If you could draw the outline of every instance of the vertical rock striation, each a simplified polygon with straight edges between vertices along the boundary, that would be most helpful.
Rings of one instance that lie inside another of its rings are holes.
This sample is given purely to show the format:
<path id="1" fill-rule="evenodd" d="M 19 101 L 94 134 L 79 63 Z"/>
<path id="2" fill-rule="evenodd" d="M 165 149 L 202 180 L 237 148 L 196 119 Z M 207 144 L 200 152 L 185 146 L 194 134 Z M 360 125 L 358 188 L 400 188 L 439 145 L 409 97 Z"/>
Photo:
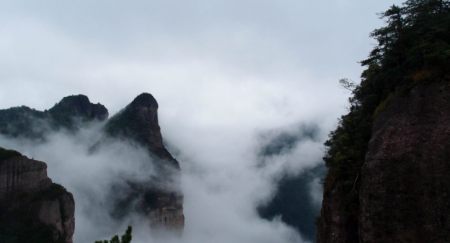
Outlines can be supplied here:
<path id="1" fill-rule="evenodd" d="M 48 189 L 52 183 L 51 179 L 47 177 L 47 165 L 43 162 L 33 160 L 29 160 L 26 156 L 17 156 L 2 162 L 0 166 L 0 200 L 11 200 L 20 192 L 31 194 L 35 194 L 42 190 Z"/>
<path id="2" fill-rule="evenodd" d="M 91 152 L 95 152 L 99 148 L 107 145 L 108 141 L 115 140 L 130 142 L 146 149 L 151 159 L 149 167 L 155 168 L 156 174 L 149 171 L 147 179 L 136 180 L 128 178 L 117 179 L 117 184 L 113 185 L 111 190 L 121 190 L 120 196 L 112 192 L 112 204 L 116 204 L 111 215 L 121 218 L 131 210 L 139 212 L 150 219 L 152 227 L 162 227 L 180 231 L 184 228 L 183 197 L 180 184 L 181 172 L 179 163 L 167 150 L 164 146 L 160 127 L 158 123 L 158 103 L 151 94 L 143 93 L 137 97 L 125 108 L 108 120 L 108 111 L 102 104 L 92 104 L 85 95 L 74 95 L 65 97 L 53 107 L 47 111 L 38 111 L 24 106 L 0 110 L 0 134 L 9 137 L 15 137 L 27 138 L 38 143 L 45 142 L 47 135 L 62 129 L 74 134 L 82 127 L 96 121 L 105 121 L 102 138 L 91 148 Z M 17 198 L 18 193 L 8 194 L 14 186 L 14 191 L 19 190 L 27 194 L 34 194 L 38 191 L 45 190 L 49 185 L 53 185 L 46 175 L 46 167 L 38 163 L 28 163 L 28 158 L 22 158 L 24 166 L 19 162 L 10 164 L 5 162 L 4 169 L 10 173 L 1 179 L 0 192 L 4 194 L 1 198 Z M 70 214 L 70 207 L 65 207 L 72 196 L 70 196 L 35 204 L 34 210 L 42 212 L 45 217 L 40 221 L 47 223 L 56 221 L 54 219 Z M 53 224 L 58 231 L 65 230 L 65 223 Z M 29 185 L 27 181 L 22 181 L 25 177 L 34 182 Z"/>
<path id="3" fill-rule="evenodd" d="M 17 242 L 59 242 L 72 243 L 72 237 L 74 233 L 75 225 L 74 213 L 75 205 L 73 195 L 65 190 L 62 186 L 52 183 L 52 181 L 47 175 L 47 165 L 43 162 L 30 159 L 24 156 L 14 156 L 14 157 L 0 161 L 0 226 L 0 241 L 13 243 Z"/>

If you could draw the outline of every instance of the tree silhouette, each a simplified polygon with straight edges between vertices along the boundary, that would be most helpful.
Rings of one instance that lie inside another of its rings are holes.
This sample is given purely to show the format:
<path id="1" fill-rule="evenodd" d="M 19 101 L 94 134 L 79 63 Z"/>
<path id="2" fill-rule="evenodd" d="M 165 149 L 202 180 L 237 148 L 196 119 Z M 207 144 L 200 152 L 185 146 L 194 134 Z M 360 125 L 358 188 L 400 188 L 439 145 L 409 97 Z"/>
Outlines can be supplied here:
<path id="1" fill-rule="evenodd" d="M 109 242 L 110 243 L 130 243 L 132 239 L 132 227 L 130 226 L 129 225 L 124 235 L 121 236 L 121 240 L 120 240 L 118 235 L 113 236 Z M 102 241 L 95 241 L 95 243 L 108 243 L 108 240 L 104 240 Z"/>

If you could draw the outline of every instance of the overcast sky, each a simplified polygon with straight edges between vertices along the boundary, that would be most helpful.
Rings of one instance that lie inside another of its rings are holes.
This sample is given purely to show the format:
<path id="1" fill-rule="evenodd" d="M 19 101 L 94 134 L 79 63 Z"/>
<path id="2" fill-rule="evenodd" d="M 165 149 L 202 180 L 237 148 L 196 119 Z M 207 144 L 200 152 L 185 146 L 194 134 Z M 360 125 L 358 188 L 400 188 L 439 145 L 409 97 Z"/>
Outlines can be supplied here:
<path id="1" fill-rule="evenodd" d="M 178 1 L 174 0 L 160 1 L 0 1 L 0 108 L 24 105 L 43 110 L 51 107 L 64 96 L 81 93 L 88 95 L 91 100 L 106 105 L 112 115 L 142 92 L 151 92 L 161 105 L 161 117 L 165 120 L 181 116 L 193 122 L 216 123 L 286 119 L 292 121 L 313 117 L 335 117 L 343 112 L 347 94 L 339 89 L 338 80 L 345 77 L 357 81 L 362 70 L 357 61 L 365 59 L 375 42 L 368 37 L 369 33 L 384 24 L 375 14 L 400 1 L 391 0 L 275 1 Z"/>
<path id="2" fill-rule="evenodd" d="M 64 96 L 75 94 L 86 94 L 94 104 L 99 102 L 107 107 L 111 116 L 143 92 L 151 93 L 159 102 L 159 119 L 164 139 L 179 150 L 178 159 L 184 171 L 197 170 L 212 172 L 206 177 L 218 184 L 216 174 L 224 172 L 225 181 L 237 183 L 241 175 L 231 173 L 238 163 L 243 170 L 254 162 L 258 145 L 258 134 L 270 131 L 293 131 L 301 124 L 319 126 L 319 138 L 294 149 L 286 163 L 280 166 L 294 172 L 321 162 L 322 144 L 328 133 L 337 123 L 337 118 L 345 113 L 349 94 L 339 87 L 338 79 L 348 78 L 357 82 L 363 69 L 357 62 L 366 58 L 376 42 L 368 37 L 372 30 L 384 25 L 376 14 L 402 2 L 397 0 L 331 0 L 327 1 L 285 0 L 270 1 L 266 0 L 190 1 L 175 0 L 153 1 L 80 0 L 76 1 L 12 1 L 0 0 L 0 109 L 24 105 L 40 110 L 49 109 Z M 188 193 L 185 210 L 188 236 L 192 230 L 193 214 L 205 209 L 205 205 L 195 205 L 194 197 L 202 195 Z M 236 200 L 255 202 L 255 196 L 248 200 L 243 197 L 261 188 L 256 185 L 244 189 Z M 194 176 L 185 179 L 186 188 L 202 185 Z M 234 194 L 226 194 L 232 203 Z M 203 221 L 202 228 L 213 223 Z M 238 213 L 231 205 L 230 212 Z M 242 175 L 265 176 L 251 173 Z M 228 188 L 239 188 L 238 184 Z M 293 162 L 293 158 L 302 158 Z"/>

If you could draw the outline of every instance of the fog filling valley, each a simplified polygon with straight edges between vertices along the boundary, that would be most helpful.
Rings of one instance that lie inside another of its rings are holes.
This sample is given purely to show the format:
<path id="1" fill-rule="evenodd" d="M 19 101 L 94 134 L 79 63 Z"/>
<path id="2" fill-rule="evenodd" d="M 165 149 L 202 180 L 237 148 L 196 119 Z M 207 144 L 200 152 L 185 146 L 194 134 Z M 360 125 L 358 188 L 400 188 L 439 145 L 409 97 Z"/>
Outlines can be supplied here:
<path id="1" fill-rule="evenodd" d="M 48 175 L 54 182 L 62 185 L 75 196 L 75 243 L 83 243 L 107 239 L 124 233 L 128 225 L 133 225 L 133 243 L 155 242 L 194 243 L 240 243 L 315 242 L 314 218 L 319 215 L 322 193 L 321 180 L 326 169 L 322 160 L 324 145 L 329 132 L 335 129 L 339 117 L 347 111 L 349 94 L 339 87 L 339 79 L 346 78 L 358 83 L 363 68 L 356 62 L 366 59 L 375 42 L 368 35 L 383 24 L 376 14 L 404 0 L 361 1 L 357 0 L 317 1 L 264 0 L 158 1 L 117 1 L 113 0 L 45 1 L 16 0 L 0 2 L 0 110 L 24 105 L 42 111 L 69 95 L 85 94 L 93 104 L 101 103 L 108 109 L 110 117 L 128 104 L 138 95 L 144 92 L 152 94 L 159 104 L 158 117 L 165 146 L 180 164 L 182 174 L 180 184 L 184 197 L 185 228 L 181 238 L 174 237 L 168 232 L 150 230 L 147 220 L 138 215 L 128 214 L 123 218 L 110 215 L 114 202 L 128 187 L 127 181 L 134 180 L 155 183 L 150 179 L 157 173 L 145 149 L 128 142 L 114 142 L 93 153 L 88 152 L 101 136 L 102 123 L 91 123 L 74 134 L 63 131 L 47 134 L 47 142 L 39 144 L 26 140 L 0 137 L 0 147 L 16 150 L 29 157 L 48 163 Z M 283 196 L 292 192 L 297 200 L 290 202 Z M 157 184 L 158 187 L 177 188 L 177 185 Z M 290 214 L 279 215 L 280 206 Z M 284 222 L 297 225 L 301 232 Z"/>
<path id="2" fill-rule="evenodd" d="M 134 144 L 126 142 L 116 142 L 101 147 L 99 151 L 92 153 L 88 150 L 99 138 L 102 123 L 92 123 L 75 134 L 65 131 L 55 132 L 47 136 L 47 141 L 40 144 L 26 139 L 8 139 L 1 136 L 0 147 L 18 150 L 24 155 L 47 163 L 49 176 L 54 182 L 62 185 L 74 194 L 76 209 L 75 213 L 76 225 L 74 243 L 92 242 L 109 238 L 116 234 L 122 235 L 128 224 L 133 226 L 133 242 L 224 242 L 306 242 L 294 228 L 283 223 L 279 216 L 267 221 L 258 215 L 257 208 L 268 203 L 276 191 L 277 183 L 283 178 L 297 175 L 303 171 L 321 163 L 321 139 L 325 136 L 318 131 L 311 135 L 305 134 L 305 126 L 300 125 L 263 132 L 238 130 L 225 132 L 221 130 L 204 131 L 201 137 L 180 137 L 186 140 L 168 141 L 167 146 L 180 163 L 182 171 L 181 185 L 184 196 L 185 229 L 181 239 L 168 232 L 151 230 L 147 220 L 136 214 L 128 214 L 122 218 L 118 219 L 110 214 L 110 210 L 114 207 L 112 198 L 120 196 L 120 192 L 127 189 L 126 180 L 134 180 L 151 182 L 150 178 L 154 172 L 151 159 L 145 150 Z M 317 212 L 321 201 L 322 189 L 318 178 L 308 186 L 307 192 L 314 201 Z M 297 134 L 298 137 L 287 139 L 283 139 L 283 134 Z"/>

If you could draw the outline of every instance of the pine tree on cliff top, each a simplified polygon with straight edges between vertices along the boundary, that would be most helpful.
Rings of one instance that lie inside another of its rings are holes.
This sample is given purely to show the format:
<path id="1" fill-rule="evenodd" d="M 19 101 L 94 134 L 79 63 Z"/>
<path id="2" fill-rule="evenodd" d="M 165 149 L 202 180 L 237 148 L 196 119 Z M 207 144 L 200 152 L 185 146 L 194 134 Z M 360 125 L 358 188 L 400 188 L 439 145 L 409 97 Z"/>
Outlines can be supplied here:
<path id="1" fill-rule="evenodd" d="M 418 83 L 427 82 L 432 82 L 440 78 L 450 78 L 450 0 L 408 0 L 400 6 L 394 5 L 384 12 L 379 14 L 380 18 L 386 20 L 386 26 L 375 30 L 370 34 L 378 43 L 370 53 L 368 58 L 360 63 L 368 68 L 361 74 L 361 83 L 357 85 L 343 78 L 340 82 L 345 88 L 352 90 L 352 95 L 349 99 L 350 104 L 349 113 L 341 117 L 337 128 L 329 133 L 329 138 L 324 144 L 326 149 L 324 160 L 328 168 L 328 172 L 324 184 L 324 196 L 331 189 L 339 186 L 344 194 L 341 213 L 357 229 L 359 206 L 358 194 L 361 178 L 361 169 L 371 135 L 372 122 L 381 111 L 386 107 L 396 88 L 400 88 L 406 92 Z"/>

